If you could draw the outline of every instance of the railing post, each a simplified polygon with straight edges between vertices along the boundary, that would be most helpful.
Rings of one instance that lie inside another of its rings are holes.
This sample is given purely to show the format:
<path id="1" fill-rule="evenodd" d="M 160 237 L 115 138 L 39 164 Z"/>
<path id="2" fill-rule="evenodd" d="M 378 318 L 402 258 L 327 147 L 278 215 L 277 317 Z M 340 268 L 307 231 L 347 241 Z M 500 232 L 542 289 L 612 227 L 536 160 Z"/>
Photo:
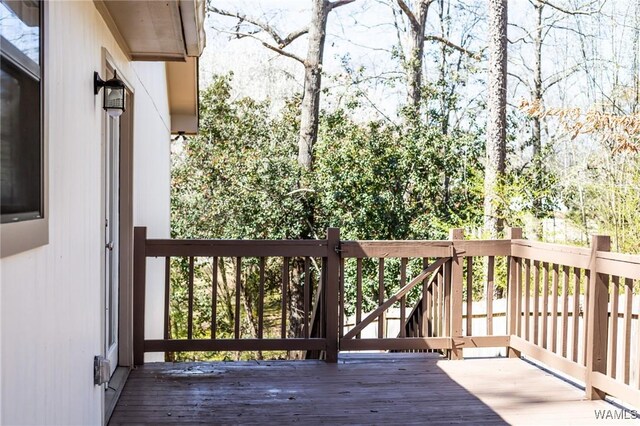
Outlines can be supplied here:
<path id="1" fill-rule="evenodd" d="M 339 284 L 340 262 L 339 248 L 340 242 L 340 233 L 338 228 L 329 228 L 327 231 L 327 239 L 328 247 L 327 251 L 326 284 L 324 293 L 325 297 L 326 351 L 326 362 L 331 363 L 336 363 L 338 356 L 338 335 L 339 311 L 338 307 L 339 303 Z"/>
<path id="2" fill-rule="evenodd" d="M 517 319 L 520 314 L 520 310 L 517 289 L 520 284 L 519 281 L 521 275 L 519 269 L 519 264 L 513 256 L 508 256 L 508 262 L 509 272 L 507 292 L 508 298 L 508 333 L 510 336 L 517 335 Z M 522 239 L 522 228 L 508 228 L 507 235 L 510 240 Z M 519 358 L 521 354 L 513 348 L 507 347 L 508 358 Z"/>
<path id="3" fill-rule="evenodd" d="M 455 344 L 455 339 L 462 337 L 462 313 L 463 291 L 463 257 L 458 254 L 458 250 L 455 245 L 455 240 L 464 240 L 464 233 L 463 229 L 451 229 L 449 239 L 453 241 L 452 254 L 452 259 L 450 263 L 449 271 L 450 305 L 449 311 L 450 317 L 448 321 L 449 327 L 449 337 L 451 338 L 452 348 L 449 354 L 450 359 L 455 360 L 462 359 L 462 348 L 457 348 Z"/>
<path id="4" fill-rule="evenodd" d="M 599 235 L 593 235 L 592 240 L 590 266 L 590 272 L 588 310 L 586 329 L 587 336 L 586 359 L 586 382 L 585 391 L 588 399 L 604 399 L 605 393 L 593 387 L 592 380 L 592 373 L 597 372 L 606 374 L 607 352 L 609 276 L 597 272 L 597 251 L 610 251 L 611 242 L 609 236 Z"/>
<path id="5" fill-rule="evenodd" d="M 144 359 L 145 296 L 146 284 L 146 251 L 147 227 L 134 227 L 134 242 L 133 263 L 134 269 L 133 274 L 133 341 L 134 365 L 144 365 Z"/>

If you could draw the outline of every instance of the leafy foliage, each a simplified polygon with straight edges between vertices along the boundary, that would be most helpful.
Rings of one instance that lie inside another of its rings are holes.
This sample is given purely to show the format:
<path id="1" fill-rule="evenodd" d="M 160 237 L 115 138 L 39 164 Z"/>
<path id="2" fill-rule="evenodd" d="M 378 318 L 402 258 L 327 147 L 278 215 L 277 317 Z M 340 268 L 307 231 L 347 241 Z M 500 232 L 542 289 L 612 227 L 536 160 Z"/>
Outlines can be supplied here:
<path id="1" fill-rule="evenodd" d="M 254 238 L 267 239 L 321 237 L 329 226 L 340 227 L 343 239 L 445 239 L 451 227 L 480 225 L 482 212 L 481 173 L 482 144 L 476 134 L 443 135 L 436 127 L 418 123 L 410 128 L 396 126 L 380 121 L 356 123 L 348 109 L 322 112 L 318 143 L 315 148 L 315 165 L 310 173 L 302 172 L 296 161 L 298 114 L 298 99 L 291 99 L 277 116 L 270 115 L 268 105 L 246 98 L 232 99 L 229 76 L 220 77 L 202 93 L 200 135 L 186 140 L 174 149 L 172 179 L 172 237 L 177 238 Z M 173 266 L 179 279 L 172 282 L 174 323 L 171 331 L 177 336 L 186 334 L 185 306 L 187 294 L 184 286 L 187 263 L 184 259 Z M 365 307 L 378 300 L 375 262 L 365 262 Z M 398 288 L 399 262 L 390 261 L 386 270 L 387 293 Z M 196 285 L 195 304 L 205 311 L 211 298 L 210 284 Z M 196 262 L 196 281 L 211 283 L 211 265 Z M 220 323 L 219 332 L 228 337 L 233 333 L 231 309 L 227 307 L 226 319 Z M 247 294 L 256 292 L 256 271 L 253 267 L 253 273 L 243 271 Z M 279 265 L 271 264 L 266 266 L 273 278 L 266 286 L 277 290 Z M 207 333 L 211 313 L 196 320 L 203 325 L 198 333 Z M 300 285 L 300 277 L 293 270 L 291 276 L 294 285 Z M 347 278 L 347 291 L 355 292 L 353 280 Z M 233 271 L 233 263 L 228 260 L 219 265 Z M 243 324 L 243 330 L 251 334 L 251 324 Z M 244 306 L 243 312 L 250 308 L 255 316 L 256 306 Z M 420 265 L 409 264 L 410 268 L 417 269 Z M 219 294 L 224 294 L 226 289 L 219 287 Z M 235 284 L 219 282 L 219 286 Z"/>

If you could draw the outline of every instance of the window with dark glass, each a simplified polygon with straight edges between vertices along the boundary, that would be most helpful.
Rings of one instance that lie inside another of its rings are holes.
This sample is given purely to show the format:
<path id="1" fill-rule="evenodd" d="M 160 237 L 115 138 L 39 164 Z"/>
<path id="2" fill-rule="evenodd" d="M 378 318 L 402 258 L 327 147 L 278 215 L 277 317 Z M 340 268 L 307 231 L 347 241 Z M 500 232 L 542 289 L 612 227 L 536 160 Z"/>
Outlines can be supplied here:
<path id="1" fill-rule="evenodd" d="M 36 0 L 0 0 L 0 196 L 1 224 L 42 218 L 44 213 L 43 174 L 43 145 L 41 124 L 42 90 L 42 37 L 41 29 L 42 15 L 40 2 Z"/>

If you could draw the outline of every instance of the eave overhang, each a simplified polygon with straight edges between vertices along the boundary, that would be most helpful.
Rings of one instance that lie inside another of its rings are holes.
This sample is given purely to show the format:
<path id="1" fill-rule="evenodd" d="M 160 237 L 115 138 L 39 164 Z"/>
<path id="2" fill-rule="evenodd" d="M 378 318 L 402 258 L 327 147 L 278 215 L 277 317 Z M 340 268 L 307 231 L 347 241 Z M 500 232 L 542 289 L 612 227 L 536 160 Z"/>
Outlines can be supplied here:
<path id="1" fill-rule="evenodd" d="M 190 57 L 184 62 L 167 62 L 166 66 L 167 80 L 167 85 L 171 118 L 171 133 L 176 134 L 182 133 L 190 135 L 198 133 L 199 112 L 198 103 L 198 57 Z"/>
<path id="2" fill-rule="evenodd" d="M 206 38 L 204 30 L 205 8 L 205 0 L 94 0 L 95 5 L 124 53 L 133 61 L 167 61 L 167 81 L 172 133 L 196 134 L 198 129 L 198 58 L 204 49 Z"/>

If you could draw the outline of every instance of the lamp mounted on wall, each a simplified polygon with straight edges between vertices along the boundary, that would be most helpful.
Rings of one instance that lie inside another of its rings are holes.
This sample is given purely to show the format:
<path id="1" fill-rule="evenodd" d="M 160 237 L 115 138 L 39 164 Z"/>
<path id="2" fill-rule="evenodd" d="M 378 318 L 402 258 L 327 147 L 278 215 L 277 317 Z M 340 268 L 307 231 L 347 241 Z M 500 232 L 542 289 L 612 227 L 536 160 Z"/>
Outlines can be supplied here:
<path id="1" fill-rule="evenodd" d="M 97 95 L 104 86 L 103 99 L 103 109 L 112 117 L 119 117 L 125 110 L 125 83 L 117 77 L 117 74 L 114 70 L 114 77 L 106 81 L 102 80 L 97 72 L 94 72 L 94 94 Z"/>

